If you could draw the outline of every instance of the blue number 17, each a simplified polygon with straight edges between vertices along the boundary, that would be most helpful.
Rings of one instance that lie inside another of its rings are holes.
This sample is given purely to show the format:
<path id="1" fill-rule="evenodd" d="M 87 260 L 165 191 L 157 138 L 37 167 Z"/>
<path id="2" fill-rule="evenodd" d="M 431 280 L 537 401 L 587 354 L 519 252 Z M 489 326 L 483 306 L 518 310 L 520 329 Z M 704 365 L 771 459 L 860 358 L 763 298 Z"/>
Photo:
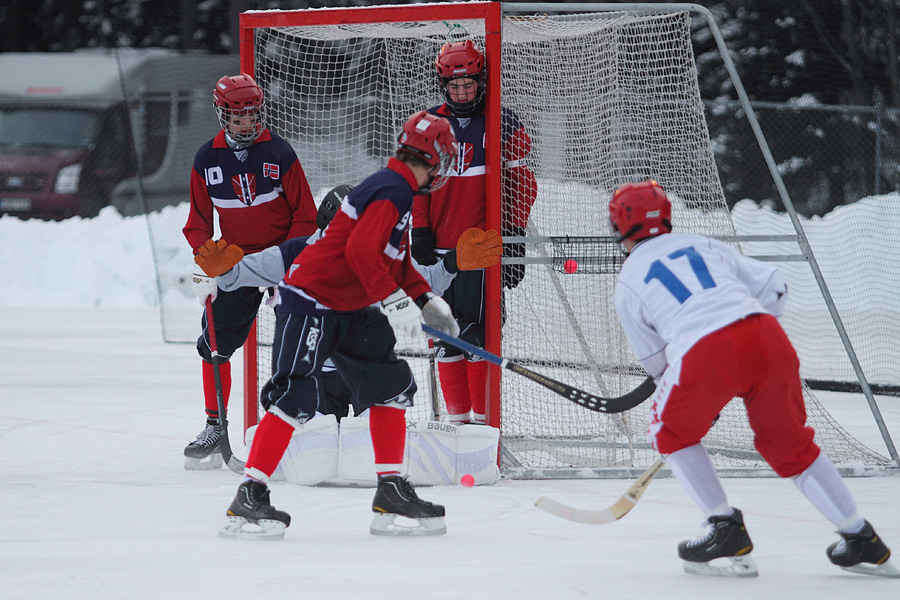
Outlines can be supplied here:
<path id="1" fill-rule="evenodd" d="M 684 303 L 692 294 L 688 289 L 659 259 L 652 263 L 644 280 L 645 284 L 654 279 L 658 280 L 680 303 Z M 704 289 L 715 287 L 715 283 L 702 257 L 693 247 L 689 246 L 671 253 L 667 258 L 674 259 L 686 256 L 690 265 L 699 282 Z"/>

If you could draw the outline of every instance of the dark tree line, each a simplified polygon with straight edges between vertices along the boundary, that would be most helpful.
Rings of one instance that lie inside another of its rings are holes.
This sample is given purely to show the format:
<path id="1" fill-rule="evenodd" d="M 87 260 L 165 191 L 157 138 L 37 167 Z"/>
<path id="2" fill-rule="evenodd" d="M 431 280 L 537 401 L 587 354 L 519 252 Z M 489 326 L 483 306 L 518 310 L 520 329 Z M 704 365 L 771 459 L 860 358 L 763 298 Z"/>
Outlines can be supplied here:
<path id="1" fill-rule="evenodd" d="M 215 53 L 237 52 L 238 14 L 248 10 L 291 9 L 350 6 L 372 4 L 362 0 L 207 0 L 93 0 L 5 0 L 0 9 L 0 52 L 59 52 L 91 47 L 163 47 L 182 50 L 202 50 Z M 379 0 L 378 4 L 410 3 L 409 1 Z"/>
<path id="2" fill-rule="evenodd" d="M 820 213 L 868 194 L 900 188 L 900 115 L 900 65 L 896 54 L 900 33 L 899 0 L 712 0 L 704 3 L 716 18 L 751 100 L 761 103 L 756 109 L 785 181 L 801 212 Z M 66 51 L 91 47 L 161 47 L 217 53 L 237 52 L 238 15 L 241 11 L 373 4 L 364 0 L 64 0 L 6 0 L 0 7 L 0 52 Z M 740 112 L 733 104 L 737 97 L 707 27 L 697 18 L 693 34 L 702 97 L 709 107 L 708 119 L 723 183 L 730 204 L 746 197 L 780 203 L 748 127 L 735 121 Z M 376 4 L 408 4 L 411 0 L 379 0 Z"/>
<path id="3" fill-rule="evenodd" d="M 750 97 L 756 100 L 782 102 L 809 95 L 824 104 L 871 104 L 879 93 L 891 106 L 900 107 L 900 66 L 897 51 L 900 29 L 898 0 L 718 0 L 704 3 L 715 16 L 737 64 Z M 7 0 L 0 7 L 0 52 L 67 51 L 79 48 L 124 46 L 139 47 L 158 46 L 186 50 L 203 50 L 216 53 L 236 51 L 237 18 L 241 11 L 372 4 L 361 0 L 189 0 Z M 712 37 L 698 30 L 695 41 L 704 97 L 733 96 L 719 67 L 703 68 L 713 44 Z M 406 4 L 411 0 L 379 0 L 378 4 Z"/>
<path id="4" fill-rule="evenodd" d="M 748 96 L 755 102 L 755 110 L 782 176 L 799 212 L 816 215 L 871 194 L 900 189 L 900 113 L 900 79 L 898 75 L 897 43 L 900 38 L 897 0 L 757 0 L 750 2 L 729 0 L 709 5 L 726 40 Z M 730 204 L 744 198 L 769 201 L 781 209 L 781 203 L 748 125 L 732 117 L 743 112 L 732 104 L 737 96 L 714 49 L 714 41 L 707 28 L 696 26 L 694 38 L 702 96 L 709 105 L 708 120 L 722 180 Z"/>
<path id="5" fill-rule="evenodd" d="M 881 94 L 891 106 L 900 107 L 900 68 L 897 51 L 900 29 L 898 0 L 716 0 L 703 3 L 713 12 L 737 63 L 749 95 L 756 100 L 783 102 L 809 94 L 823 104 L 872 104 L 876 93 Z M 0 7 L 0 52 L 65 51 L 88 47 L 132 46 L 137 47 L 159 46 L 186 50 L 197 49 L 216 53 L 237 51 L 235 37 L 239 12 L 250 10 L 289 9 L 373 4 L 362 0 L 140 0 L 6 0 Z M 725 79 L 717 69 L 704 69 L 705 54 L 712 48 L 712 38 L 699 31 L 695 40 L 701 72 L 701 88 L 705 97 L 734 96 L 728 86 L 718 89 Z M 408 4 L 412 0 L 379 0 L 377 4 Z"/>

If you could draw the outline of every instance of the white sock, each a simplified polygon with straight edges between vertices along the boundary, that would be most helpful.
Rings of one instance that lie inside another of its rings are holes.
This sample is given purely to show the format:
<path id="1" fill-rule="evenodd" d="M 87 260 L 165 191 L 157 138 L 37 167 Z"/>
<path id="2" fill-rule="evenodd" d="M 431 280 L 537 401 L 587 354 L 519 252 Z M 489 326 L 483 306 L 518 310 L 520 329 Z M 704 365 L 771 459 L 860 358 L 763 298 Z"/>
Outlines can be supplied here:
<path id="1" fill-rule="evenodd" d="M 792 478 L 795 485 L 820 513 L 835 525 L 838 531 L 845 533 L 858 533 L 864 526 L 864 520 L 858 515 L 855 502 L 849 490 L 832 462 L 823 451 L 816 459 L 802 474 Z"/>
<path id="2" fill-rule="evenodd" d="M 707 516 L 728 516 L 733 514 L 733 510 L 728 504 L 726 495 L 710 458 L 705 448 L 699 443 L 670 454 L 665 458 L 673 473 L 686 490 L 697 505 Z"/>

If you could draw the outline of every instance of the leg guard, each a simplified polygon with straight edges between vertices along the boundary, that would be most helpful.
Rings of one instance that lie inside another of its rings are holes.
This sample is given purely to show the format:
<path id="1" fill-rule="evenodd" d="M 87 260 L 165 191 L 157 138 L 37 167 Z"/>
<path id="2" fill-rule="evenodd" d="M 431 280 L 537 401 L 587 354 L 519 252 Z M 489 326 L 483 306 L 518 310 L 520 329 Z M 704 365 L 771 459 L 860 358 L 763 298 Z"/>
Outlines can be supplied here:
<path id="1" fill-rule="evenodd" d="M 477 425 L 458 426 L 434 421 L 421 421 L 408 424 L 406 434 L 406 447 L 403 470 L 414 485 L 457 485 L 463 475 L 471 474 L 479 486 L 499 482 L 498 452 L 499 429 Z M 340 424 L 340 448 L 338 462 L 338 482 L 367 487 L 376 485 L 375 460 L 369 429 L 369 419 L 362 417 L 345 417 Z"/>
<path id="2" fill-rule="evenodd" d="M 335 479 L 338 475 L 338 452 L 339 446 L 338 435 L 339 431 L 335 415 L 320 415 L 296 427 L 278 465 L 269 478 L 271 482 L 280 480 L 299 485 L 314 485 Z M 252 445 L 252 440 L 256 427 L 250 427 L 247 432 L 247 445 Z"/>
<path id="3" fill-rule="evenodd" d="M 338 425 L 335 415 L 324 415 L 316 417 L 297 427 L 280 463 L 288 482 L 300 485 L 313 485 L 334 479 L 338 474 Z"/>
<path id="4" fill-rule="evenodd" d="M 346 417 L 341 420 L 339 434 L 338 479 L 350 485 L 372 487 L 377 484 L 377 478 L 375 472 L 375 460 L 368 417 Z"/>
<path id="5" fill-rule="evenodd" d="M 407 470 L 410 481 L 417 485 L 449 485 L 458 484 L 462 476 L 468 474 L 473 476 L 476 484 L 483 485 L 496 483 L 500 476 L 498 460 L 499 429 L 477 425 L 455 425 L 433 421 L 419 421 L 410 424 L 407 430 Z"/>

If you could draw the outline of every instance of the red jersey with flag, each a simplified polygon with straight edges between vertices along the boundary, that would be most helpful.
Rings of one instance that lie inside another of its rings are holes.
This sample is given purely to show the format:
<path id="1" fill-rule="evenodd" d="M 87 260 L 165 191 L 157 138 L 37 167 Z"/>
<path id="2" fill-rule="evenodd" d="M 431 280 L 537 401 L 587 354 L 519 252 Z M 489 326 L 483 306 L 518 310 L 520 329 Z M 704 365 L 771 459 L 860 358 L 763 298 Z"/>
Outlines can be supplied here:
<path id="1" fill-rule="evenodd" d="M 392 157 L 386 167 L 370 176 L 353 188 L 320 238 L 298 255 L 279 286 L 278 311 L 305 314 L 321 314 L 331 312 L 351 313 L 368 310 L 371 305 L 384 299 L 400 287 L 413 299 L 432 290 L 412 264 L 408 250 L 407 232 L 414 191 L 419 188 L 412 171 L 402 162 Z"/>
<path id="2" fill-rule="evenodd" d="M 213 212 L 218 212 L 222 238 L 242 248 L 245 253 L 254 253 L 301 235 L 311 235 L 316 229 L 316 206 L 303 170 L 292 147 L 277 134 L 265 129 L 252 145 L 238 149 L 229 148 L 223 131 L 199 149 L 195 156 L 191 175 L 190 196 L 191 203 L 189 216 L 183 232 L 194 252 L 214 235 Z"/>
<path id="3" fill-rule="evenodd" d="M 444 185 L 427 196 L 417 196 L 413 208 L 413 227 L 429 227 L 436 235 L 436 247 L 446 249 L 454 248 L 462 232 L 471 227 L 485 228 L 486 210 L 486 134 L 484 113 L 468 118 L 455 117 L 445 104 L 428 109 L 429 113 L 447 118 L 450 122 L 459 145 L 459 153 L 455 172 Z M 531 140 L 514 111 L 502 108 L 503 126 L 502 130 L 503 148 L 503 222 L 501 226 L 504 230 L 513 227 L 526 227 L 532 206 L 538 193 L 535 176 L 527 167 L 524 160 L 531 148 Z"/>

